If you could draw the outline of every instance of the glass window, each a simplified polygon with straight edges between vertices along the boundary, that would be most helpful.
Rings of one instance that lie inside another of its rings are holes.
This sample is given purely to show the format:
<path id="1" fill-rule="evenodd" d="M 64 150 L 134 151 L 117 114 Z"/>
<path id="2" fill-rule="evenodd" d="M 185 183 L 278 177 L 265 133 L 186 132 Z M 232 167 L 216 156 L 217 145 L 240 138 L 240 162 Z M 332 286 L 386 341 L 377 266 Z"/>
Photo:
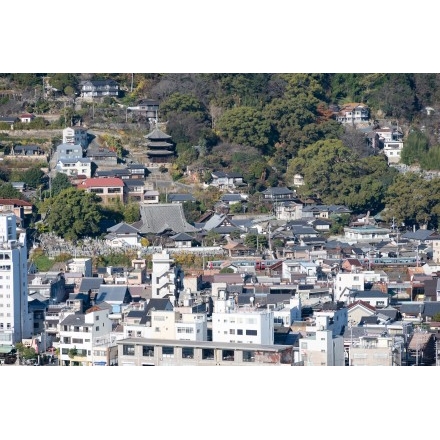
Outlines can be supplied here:
<path id="1" fill-rule="evenodd" d="M 134 345 L 124 344 L 123 347 L 123 355 L 134 356 L 135 352 L 135 348 Z"/>
<path id="2" fill-rule="evenodd" d="M 194 359 L 194 349 L 189 347 L 183 347 L 182 350 L 182 358 L 189 359 Z"/>
<path id="3" fill-rule="evenodd" d="M 147 356 L 151 357 L 154 356 L 154 346 L 144 345 L 142 347 L 142 354 L 143 356 Z"/>

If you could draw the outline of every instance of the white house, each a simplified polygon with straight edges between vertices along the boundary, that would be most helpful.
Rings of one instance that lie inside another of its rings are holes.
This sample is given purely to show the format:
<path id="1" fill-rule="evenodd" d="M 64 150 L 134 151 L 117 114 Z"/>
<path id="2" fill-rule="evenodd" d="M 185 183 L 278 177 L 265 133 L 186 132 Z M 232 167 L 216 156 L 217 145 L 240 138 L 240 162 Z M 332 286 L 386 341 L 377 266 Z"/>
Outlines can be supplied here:
<path id="1" fill-rule="evenodd" d="M 403 141 L 385 141 L 384 144 L 383 152 L 387 157 L 387 161 L 391 164 L 400 163 L 401 157 L 401 153 L 403 149 Z"/>
<path id="2" fill-rule="evenodd" d="M 57 163 L 54 169 L 58 172 L 65 174 L 70 177 L 82 176 L 86 178 L 91 178 L 91 160 L 88 158 L 62 158 L 57 161 Z"/>
<path id="3" fill-rule="evenodd" d="M 109 316 L 109 309 L 95 306 L 84 313 L 70 313 L 61 320 L 59 324 L 59 334 L 60 338 L 59 347 L 59 366 L 74 365 L 79 365 L 88 366 L 93 364 L 93 340 L 110 334 L 112 330 L 112 322 Z"/>
<path id="4" fill-rule="evenodd" d="M 87 129 L 83 127 L 79 126 L 72 127 L 68 127 L 64 129 L 62 133 L 63 139 L 63 144 L 74 144 L 81 145 L 85 149 L 88 145 L 88 138 Z"/>
<path id="5" fill-rule="evenodd" d="M 212 314 L 212 341 L 222 343 L 228 342 L 231 343 L 241 343 L 245 344 L 250 343 L 255 344 L 270 345 L 274 344 L 274 312 L 268 308 L 259 308 L 251 304 L 241 307 L 236 306 L 234 298 L 228 296 L 225 291 L 219 291 L 219 297 L 214 302 L 214 311 Z"/>
<path id="6" fill-rule="evenodd" d="M 316 319 L 315 325 L 306 327 L 307 336 L 299 341 L 300 348 L 299 355 L 299 361 L 304 363 L 305 366 L 345 366 L 344 345 L 344 340 L 342 336 L 334 336 L 333 332 L 328 328 L 329 320 L 328 316 L 324 316 Z"/>

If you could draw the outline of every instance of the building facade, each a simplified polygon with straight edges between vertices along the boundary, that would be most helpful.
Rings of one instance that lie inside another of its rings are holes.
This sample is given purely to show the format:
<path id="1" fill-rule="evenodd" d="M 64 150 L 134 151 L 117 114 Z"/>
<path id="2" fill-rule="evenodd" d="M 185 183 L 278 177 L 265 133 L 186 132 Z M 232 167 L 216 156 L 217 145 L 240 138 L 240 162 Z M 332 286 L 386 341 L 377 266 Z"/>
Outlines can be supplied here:
<path id="1" fill-rule="evenodd" d="M 0 345 L 13 345 L 25 338 L 31 337 L 33 324 L 28 310 L 27 254 L 26 233 L 24 230 L 18 230 L 16 226 L 16 215 L 3 213 L 0 216 Z"/>

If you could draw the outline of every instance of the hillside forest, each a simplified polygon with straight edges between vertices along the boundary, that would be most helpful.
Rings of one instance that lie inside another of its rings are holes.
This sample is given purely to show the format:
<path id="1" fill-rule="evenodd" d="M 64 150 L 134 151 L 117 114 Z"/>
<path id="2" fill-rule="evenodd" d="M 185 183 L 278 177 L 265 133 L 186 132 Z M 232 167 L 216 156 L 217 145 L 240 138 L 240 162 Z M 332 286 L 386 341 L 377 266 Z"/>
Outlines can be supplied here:
<path id="1" fill-rule="evenodd" d="M 421 227 L 438 228 L 440 211 L 440 179 L 437 174 L 440 169 L 440 74 L 434 73 L 199 73 L 131 73 L 87 74 L 65 73 L 2 73 L 0 77 L 0 117 L 22 111 L 33 112 L 39 116 L 32 122 L 36 129 L 62 128 L 70 123 L 79 121 L 90 127 L 97 123 L 117 126 L 126 149 L 140 141 L 133 127 L 148 129 L 148 121 L 128 119 L 125 108 L 147 98 L 160 102 L 159 118 L 176 145 L 178 156 L 170 172 L 174 180 L 185 182 L 188 170 L 199 173 L 203 182 L 208 182 L 211 171 L 218 170 L 242 173 L 249 195 L 248 212 L 261 210 L 258 197 L 266 188 L 280 186 L 295 188 L 301 198 L 311 197 L 323 204 L 339 204 L 347 206 L 354 214 L 370 212 L 389 223 L 394 219 L 407 227 Z M 335 109 L 347 103 L 362 103 L 370 108 L 370 129 L 389 127 L 402 130 L 404 144 L 400 167 L 390 166 L 383 152 L 368 145 L 364 131 L 354 126 L 345 126 L 335 120 Z M 66 102 L 74 102 L 80 92 L 80 81 L 90 79 L 114 79 L 120 85 L 120 97 L 106 99 L 96 107 L 86 103 L 66 108 Z M 2 149 L 7 145 L 7 127 L 0 123 Z M 0 178 L 5 185 L 10 177 L 4 166 L 0 171 Z M 298 174 L 304 177 L 304 185 L 295 187 L 293 177 Z M 51 121 L 46 116 L 59 112 L 61 117 Z M 206 202 L 202 211 L 211 208 Z M 50 81 L 50 94 L 45 88 Z"/>

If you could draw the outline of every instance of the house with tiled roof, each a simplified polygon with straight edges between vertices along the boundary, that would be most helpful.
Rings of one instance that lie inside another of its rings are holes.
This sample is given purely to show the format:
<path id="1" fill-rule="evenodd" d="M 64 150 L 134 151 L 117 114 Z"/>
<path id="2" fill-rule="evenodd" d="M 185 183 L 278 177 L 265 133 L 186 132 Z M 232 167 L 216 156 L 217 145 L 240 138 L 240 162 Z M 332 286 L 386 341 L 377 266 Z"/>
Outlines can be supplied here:
<path id="1" fill-rule="evenodd" d="M 100 98 L 108 96 L 118 97 L 119 93 L 119 84 L 115 81 L 111 79 L 106 79 L 104 80 L 88 80 L 80 82 L 81 97 L 90 99 L 96 98 Z"/>
<path id="2" fill-rule="evenodd" d="M 69 177 L 77 178 L 81 176 L 83 179 L 91 177 L 91 160 L 88 158 L 62 158 L 57 161 L 55 168 L 57 172 L 65 174 Z"/>
<path id="3" fill-rule="evenodd" d="M 80 126 L 74 126 L 72 127 L 67 127 L 63 130 L 62 134 L 63 138 L 62 142 L 66 144 L 68 143 L 73 144 L 81 145 L 85 150 L 89 144 L 88 139 L 87 128 Z"/>
<path id="4" fill-rule="evenodd" d="M 194 238 L 190 235 L 186 233 L 182 232 L 169 237 L 172 241 L 174 246 L 178 248 L 188 248 L 192 247 L 192 241 Z"/>
<path id="5" fill-rule="evenodd" d="M 172 193 L 167 195 L 167 202 L 172 203 L 194 202 L 196 202 L 196 201 L 195 197 L 191 194 L 186 194 L 180 193 L 172 194 Z"/>
<path id="6" fill-rule="evenodd" d="M 56 148 L 56 154 L 57 160 L 64 159 L 79 159 L 83 157 L 83 149 L 81 145 L 77 144 L 65 143 L 61 143 L 63 144 L 59 144 Z"/>
<path id="7" fill-rule="evenodd" d="M 136 226 L 142 234 L 165 234 L 174 235 L 180 232 L 190 233 L 198 230 L 186 221 L 182 204 L 158 204 L 141 204 L 140 207 L 141 220 L 135 224 Z"/>
<path id="8" fill-rule="evenodd" d="M 0 201 L 0 212 L 12 212 L 18 217 L 22 219 L 27 215 L 31 215 L 33 211 L 33 207 L 34 205 L 30 202 L 24 200 L 18 199 L 10 199 L 2 198 Z"/>
<path id="9" fill-rule="evenodd" d="M 361 300 L 357 300 L 347 306 L 348 321 L 353 326 L 357 325 L 361 322 L 364 317 L 373 316 L 376 314 L 376 308 L 369 303 Z"/>
<path id="10" fill-rule="evenodd" d="M 35 115 L 30 113 L 24 113 L 20 115 L 19 118 L 22 123 L 28 123 L 32 122 L 35 118 Z"/>
<path id="11" fill-rule="evenodd" d="M 103 204 L 108 204 L 115 203 L 119 200 L 121 203 L 125 204 L 126 200 L 126 195 L 125 186 L 123 180 L 119 178 L 101 178 L 88 178 L 81 182 L 77 187 L 91 193 L 95 194 L 101 198 Z"/>
<path id="12" fill-rule="evenodd" d="M 160 194 L 159 191 L 155 190 L 145 190 L 143 194 L 143 203 L 148 204 L 158 204 L 159 202 L 159 198 Z"/>
<path id="13" fill-rule="evenodd" d="M 220 189 L 234 189 L 240 187 L 247 185 L 243 181 L 243 177 L 242 173 L 234 172 L 213 171 L 211 174 L 211 181 L 210 186 L 218 187 Z"/>
<path id="14" fill-rule="evenodd" d="M 370 115 L 369 108 L 365 104 L 359 103 L 346 103 L 343 107 L 339 109 L 336 115 L 336 120 L 341 123 L 346 124 L 356 124 L 369 121 Z"/>
<path id="15" fill-rule="evenodd" d="M 99 166 L 110 166 L 117 165 L 118 159 L 116 151 L 114 151 L 104 147 L 95 147 L 89 146 L 86 151 L 86 157 Z"/>
<path id="16" fill-rule="evenodd" d="M 13 146 L 12 146 L 10 155 L 13 156 L 40 157 L 46 154 L 44 150 L 41 147 L 37 145 L 15 145 Z"/>
<path id="17" fill-rule="evenodd" d="M 95 299 L 95 304 L 99 306 L 99 304 L 104 302 L 111 305 L 112 309 L 112 313 L 120 314 L 125 307 L 132 301 L 131 295 L 127 285 L 107 284 L 101 284 L 97 295 Z"/>
<path id="18" fill-rule="evenodd" d="M 296 192 L 291 190 L 286 187 L 270 187 L 268 188 L 262 192 L 265 201 L 274 201 L 279 202 L 283 201 L 290 200 L 296 197 Z"/>
<path id="19" fill-rule="evenodd" d="M 140 246 L 140 240 L 141 236 L 138 229 L 133 226 L 128 224 L 124 222 L 121 222 L 111 227 L 107 228 L 107 233 L 104 238 L 108 245 L 118 247 L 123 245 L 132 246 Z"/>

